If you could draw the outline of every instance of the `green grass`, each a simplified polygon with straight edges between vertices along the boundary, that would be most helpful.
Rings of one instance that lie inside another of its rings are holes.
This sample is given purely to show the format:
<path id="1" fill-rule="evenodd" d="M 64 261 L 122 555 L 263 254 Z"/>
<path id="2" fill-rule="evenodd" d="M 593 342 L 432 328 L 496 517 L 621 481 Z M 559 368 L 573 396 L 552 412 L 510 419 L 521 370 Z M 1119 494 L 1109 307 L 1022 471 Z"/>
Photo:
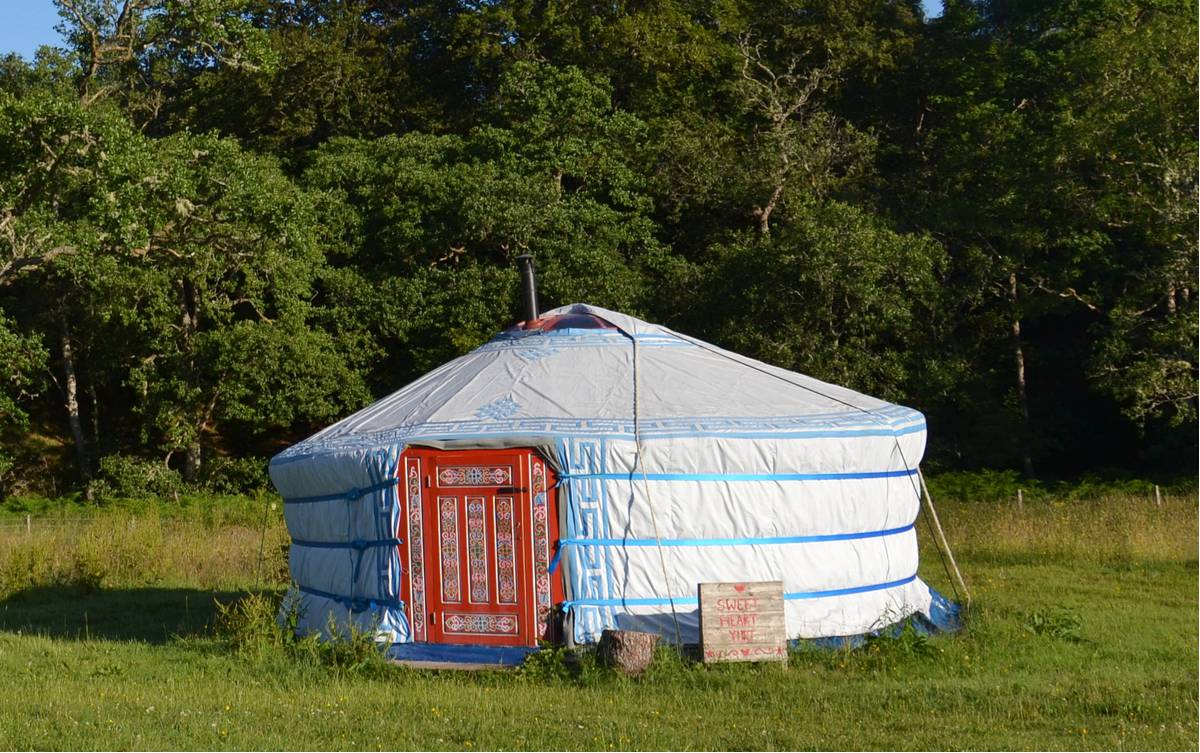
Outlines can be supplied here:
<path id="1" fill-rule="evenodd" d="M 180 518 L 110 509 L 78 531 L 68 526 L 0 531 L 0 748 L 74 748 L 791 749 L 815 748 L 1192 749 L 1197 748 L 1197 523 L 1194 497 L 1167 497 L 1162 511 L 1141 496 L 1066 503 L 1038 501 L 1019 511 L 1002 504 L 947 504 L 938 508 L 975 598 L 966 632 L 929 641 L 910 635 L 875 641 L 858 651 L 797 651 L 788 666 L 699 666 L 662 654 L 646 676 L 631 681 L 586 663 L 574 669 L 548 655 L 521 672 L 462 673 L 418 671 L 371 661 L 352 661 L 302 641 L 288 641 L 261 625 L 262 609 L 219 620 L 212 601 L 255 586 L 260 531 L 200 515 Z M 277 511 L 270 517 L 264 582 L 279 582 L 283 533 Z M 926 545 L 921 574 L 935 586 L 950 591 L 936 553 Z"/>

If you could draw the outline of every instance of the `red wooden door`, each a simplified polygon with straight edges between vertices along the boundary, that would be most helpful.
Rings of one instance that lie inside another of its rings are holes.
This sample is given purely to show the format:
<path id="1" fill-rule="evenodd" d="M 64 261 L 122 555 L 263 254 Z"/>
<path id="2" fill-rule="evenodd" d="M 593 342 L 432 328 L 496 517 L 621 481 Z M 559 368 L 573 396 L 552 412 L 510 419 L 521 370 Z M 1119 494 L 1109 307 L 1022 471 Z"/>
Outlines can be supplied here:
<path id="1" fill-rule="evenodd" d="M 550 473 L 543 460 L 531 450 L 489 450 L 445 451 L 410 449 L 406 454 L 406 474 L 416 472 L 421 487 L 419 502 L 411 498 L 414 492 L 410 477 L 408 530 L 410 562 L 408 586 L 415 640 L 439 643 L 532 646 L 545 635 L 553 591 L 546 566 L 556 527 L 549 505 Z M 412 527 L 419 514 L 418 532 Z"/>

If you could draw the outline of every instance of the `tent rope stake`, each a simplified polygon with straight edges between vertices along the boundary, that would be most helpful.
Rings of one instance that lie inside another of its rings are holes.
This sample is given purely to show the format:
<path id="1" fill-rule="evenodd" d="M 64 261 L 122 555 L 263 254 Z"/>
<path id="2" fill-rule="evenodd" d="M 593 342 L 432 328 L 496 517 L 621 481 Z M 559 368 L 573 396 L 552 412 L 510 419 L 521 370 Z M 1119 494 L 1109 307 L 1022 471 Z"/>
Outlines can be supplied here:
<path id="1" fill-rule="evenodd" d="M 955 560 L 934 507 L 933 502 L 922 472 L 918 469 L 918 476 L 928 512 L 937 534 L 940 546 L 945 552 L 953 569 L 953 573 L 962 589 L 965 599 L 965 608 L 969 611 L 971 603 L 971 597 L 965 581 Z"/>

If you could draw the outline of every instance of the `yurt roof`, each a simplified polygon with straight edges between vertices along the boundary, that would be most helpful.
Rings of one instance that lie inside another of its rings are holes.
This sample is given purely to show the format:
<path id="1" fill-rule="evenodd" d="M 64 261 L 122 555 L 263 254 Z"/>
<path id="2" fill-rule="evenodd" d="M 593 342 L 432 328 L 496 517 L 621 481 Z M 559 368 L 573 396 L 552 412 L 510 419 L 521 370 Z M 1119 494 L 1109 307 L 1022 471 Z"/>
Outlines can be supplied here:
<path id="1" fill-rule="evenodd" d="M 340 421 L 277 456 L 274 463 L 346 449 L 389 445 L 408 440 L 460 440 L 472 438 L 590 436 L 629 437 L 636 429 L 642 438 L 685 436 L 757 437 L 891 435 L 924 430 L 924 417 L 919 412 L 755 360 L 631 316 L 585 304 L 572 304 L 544 313 L 537 321 L 512 327 L 476 349 L 432 371 L 394 393 Z"/>

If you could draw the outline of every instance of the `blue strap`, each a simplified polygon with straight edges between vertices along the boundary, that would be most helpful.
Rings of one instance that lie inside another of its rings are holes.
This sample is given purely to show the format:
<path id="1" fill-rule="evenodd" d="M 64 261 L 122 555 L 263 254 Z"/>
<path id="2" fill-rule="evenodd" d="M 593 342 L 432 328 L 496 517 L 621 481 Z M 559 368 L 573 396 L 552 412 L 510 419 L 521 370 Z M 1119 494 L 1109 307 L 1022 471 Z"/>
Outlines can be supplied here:
<path id="1" fill-rule="evenodd" d="M 402 479 L 396 478 L 390 478 L 366 488 L 353 488 L 341 493 L 306 497 L 284 498 L 284 504 L 301 504 L 340 501 L 355 501 L 369 494 L 390 488 L 396 485 Z"/>
<path id="2" fill-rule="evenodd" d="M 698 605 L 698 597 L 694 595 L 669 598 L 624 598 L 602 599 L 581 599 L 562 602 L 563 610 L 579 606 L 596 607 L 661 606 L 672 604 L 679 605 Z M 838 589 L 802 592 L 789 592 L 784 594 L 784 600 L 795 600 L 831 597 L 863 593 L 897 587 L 913 582 L 917 577 L 915 573 L 909 577 L 883 583 Z"/>
<path id="3" fill-rule="evenodd" d="M 555 553 L 548 567 L 548 574 L 553 575 L 555 572 L 560 562 L 563 551 L 566 544 L 571 542 L 571 540 L 559 540 Z"/>
<path id="4" fill-rule="evenodd" d="M 864 586 L 809 592 L 801 592 L 785 593 L 784 600 L 797 600 L 849 595 L 887 589 L 902 586 L 915 581 L 917 577 L 917 572 L 908 577 L 883 583 Z"/>
<path id="5" fill-rule="evenodd" d="M 349 549 L 360 551 L 370 548 L 377 547 L 398 546 L 404 543 L 400 538 L 389 538 L 378 540 L 367 540 L 357 539 L 347 542 L 325 541 L 312 541 L 293 539 L 292 544 L 298 546 L 312 548 Z"/>
<path id="6" fill-rule="evenodd" d="M 568 538 L 557 541 L 560 548 L 556 560 L 561 552 L 561 547 L 574 545 L 581 546 L 614 547 L 683 547 L 777 545 L 805 543 L 814 543 L 875 538 L 890 536 L 910 531 L 915 527 L 915 521 L 904 526 L 876 531 L 803 536 L 726 538 L 642 539 L 634 538 Z"/>
<path id="7" fill-rule="evenodd" d="M 693 481 L 716 482 L 743 481 L 813 481 L 875 479 L 905 477 L 915 475 L 918 471 L 914 469 L 836 473 L 650 473 L 644 474 L 646 481 Z M 644 475 L 636 471 L 627 473 L 587 473 L 565 474 L 559 477 L 559 481 L 566 480 L 585 479 L 639 481 Z"/>
<path id="8" fill-rule="evenodd" d="M 404 609 L 405 605 L 402 601 L 383 598 L 372 598 L 348 597 L 298 585 L 297 589 L 302 592 L 334 601 L 345 606 L 352 612 L 362 612 L 374 610 L 381 606 L 396 609 Z"/>

